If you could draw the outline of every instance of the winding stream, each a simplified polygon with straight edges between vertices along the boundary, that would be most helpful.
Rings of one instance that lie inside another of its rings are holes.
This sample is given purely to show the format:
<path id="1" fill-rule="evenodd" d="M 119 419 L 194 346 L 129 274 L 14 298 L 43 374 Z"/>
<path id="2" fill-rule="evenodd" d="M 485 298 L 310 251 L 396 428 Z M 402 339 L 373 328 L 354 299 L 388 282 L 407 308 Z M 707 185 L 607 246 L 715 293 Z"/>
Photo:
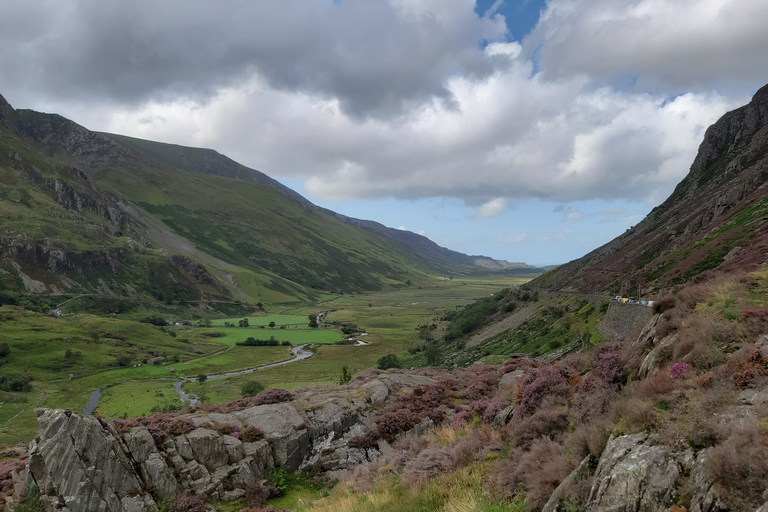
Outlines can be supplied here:
<path id="1" fill-rule="evenodd" d="M 309 358 L 314 354 L 310 351 L 304 350 L 305 344 L 293 348 L 291 352 L 295 356 L 291 359 L 275 363 L 268 364 L 244 370 L 216 374 L 208 376 L 208 379 L 213 379 L 250 373 L 272 367 L 280 366 Z M 188 405 L 193 406 L 199 404 L 199 398 L 197 395 L 185 392 L 182 387 L 185 382 L 193 381 L 195 379 L 182 379 L 173 383 L 173 385 L 182 403 L 189 402 Z M 95 411 L 101 396 L 101 387 L 92 392 L 86 405 L 83 409 L 83 415 L 91 415 Z M 158 379 L 162 381 L 167 379 Z"/>

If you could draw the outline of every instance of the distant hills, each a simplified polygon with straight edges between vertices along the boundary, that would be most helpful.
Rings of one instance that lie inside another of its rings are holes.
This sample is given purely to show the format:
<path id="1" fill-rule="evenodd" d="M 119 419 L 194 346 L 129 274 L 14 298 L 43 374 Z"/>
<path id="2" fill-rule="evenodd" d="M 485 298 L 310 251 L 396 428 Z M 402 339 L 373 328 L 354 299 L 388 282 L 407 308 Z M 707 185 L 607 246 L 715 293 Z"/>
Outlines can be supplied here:
<path id="1" fill-rule="evenodd" d="M 285 302 L 315 300 L 325 293 L 353 293 L 416 285 L 434 274 L 459 274 L 481 268 L 536 268 L 479 256 L 470 256 L 443 248 L 423 236 L 368 221 L 347 217 L 317 206 L 265 174 L 246 167 L 214 151 L 153 142 L 123 136 L 93 132 L 59 115 L 14 109 L 0 96 L 0 288 L 7 290 L 66 295 L 86 294 L 104 300 L 124 298 L 168 303 Z"/>
<path id="2" fill-rule="evenodd" d="M 768 187 L 768 85 L 758 90 L 749 104 L 728 113 L 707 129 L 689 173 L 678 185 L 668 199 L 652 210 L 646 218 L 615 239 L 584 256 L 539 277 L 532 285 L 553 290 L 591 292 L 596 290 L 608 293 L 653 292 L 669 288 L 711 271 L 752 271 L 768 264 Z"/>

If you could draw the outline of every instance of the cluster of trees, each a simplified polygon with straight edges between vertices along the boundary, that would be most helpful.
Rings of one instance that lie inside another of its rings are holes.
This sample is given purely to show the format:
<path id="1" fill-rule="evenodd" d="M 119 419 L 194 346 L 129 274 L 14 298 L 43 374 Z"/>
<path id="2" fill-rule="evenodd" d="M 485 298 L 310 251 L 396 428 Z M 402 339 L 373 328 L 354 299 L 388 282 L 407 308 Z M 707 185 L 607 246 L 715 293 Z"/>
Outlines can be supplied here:
<path id="1" fill-rule="evenodd" d="M 478 300 L 474 303 L 458 309 L 452 310 L 446 313 L 443 319 L 451 322 L 444 337 L 447 342 L 453 341 L 477 329 L 483 325 L 489 317 L 498 311 L 501 302 L 508 294 L 510 290 L 506 289 L 496 293 L 490 297 L 483 298 Z"/>
<path id="2" fill-rule="evenodd" d="M 8 392 L 27 392 L 32 391 L 32 387 L 31 383 L 33 376 L 25 375 L 13 374 L 15 375 L 0 375 L 0 390 Z"/>
<path id="3" fill-rule="evenodd" d="M 264 340 L 256 339 L 253 337 L 249 337 L 244 341 L 240 342 L 236 342 L 237 347 L 238 346 L 291 346 L 291 343 L 289 341 L 285 341 L 281 342 L 272 335 L 269 340 Z"/>
<path id="4" fill-rule="evenodd" d="M 169 324 L 166 319 L 159 315 L 154 315 L 146 317 L 139 322 L 151 324 L 157 326 L 165 326 Z"/>
<path id="5" fill-rule="evenodd" d="M 395 354 L 389 354 L 382 357 L 377 360 L 377 368 L 381 370 L 386 370 L 392 368 L 400 368 L 401 363 L 399 359 Z"/>
<path id="6" fill-rule="evenodd" d="M 20 306 L 26 309 L 42 313 L 46 313 L 52 309 L 52 305 L 46 300 L 48 299 L 41 296 L 34 296 L 21 292 L 17 292 L 10 290 L 0 290 L 0 307 L 4 304 Z"/>

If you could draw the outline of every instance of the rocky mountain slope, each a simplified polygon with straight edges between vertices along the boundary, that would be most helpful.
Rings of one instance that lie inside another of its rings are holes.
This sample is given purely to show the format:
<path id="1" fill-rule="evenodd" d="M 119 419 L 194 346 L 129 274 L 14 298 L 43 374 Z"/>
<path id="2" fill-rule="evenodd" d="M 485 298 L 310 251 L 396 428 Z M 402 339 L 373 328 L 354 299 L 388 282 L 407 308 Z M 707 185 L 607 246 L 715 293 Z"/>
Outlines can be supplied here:
<path id="1" fill-rule="evenodd" d="M 609 243 L 543 276 L 533 284 L 544 288 L 592 292 L 597 289 L 610 293 L 636 294 L 638 290 L 668 288 L 709 270 L 751 270 L 765 264 L 768 245 L 768 191 L 765 186 L 768 175 L 768 85 L 756 93 L 749 104 L 726 114 L 708 129 L 689 172 L 666 201 L 657 207 L 642 221 Z"/>

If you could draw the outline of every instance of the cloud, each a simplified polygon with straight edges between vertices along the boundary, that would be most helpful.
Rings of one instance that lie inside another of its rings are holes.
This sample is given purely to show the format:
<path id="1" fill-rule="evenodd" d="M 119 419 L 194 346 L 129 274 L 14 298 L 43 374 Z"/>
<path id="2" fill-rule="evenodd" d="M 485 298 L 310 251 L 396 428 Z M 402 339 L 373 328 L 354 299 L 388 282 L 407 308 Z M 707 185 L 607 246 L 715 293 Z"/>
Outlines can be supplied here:
<path id="1" fill-rule="evenodd" d="M 478 18 L 471 0 L 392 0 L 388 2 L 293 0 L 278 3 L 192 0 L 118 2 L 89 0 L 75 2 L 10 0 L 0 4 L 0 90 L 15 106 L 36 106 L 68 115 L 87 127 L 182 144 L 211 147 L 267 174 L 302 182 L 311 196 L 322 199 L 450 197 L 477 209 L 477 218 L 498 216 L 513 200 L 532 198 L 560 202 L 622 199 L 651 205 L 662 201 L 688 170 L 706 128 L 727 110 L 747 101 L 747 93 L 766 80 L 768 33 L 762 26 L 768 4 L 760 0 L 549 0 L 537 26 L 524 41 L 507 41 L 505 18 L 494 13 Z"/>
<path id="2" fill-rule="evenodd" d="M 763 20 L 768 19 L 768 3 L 761 0 L 549 0 L 536 28 L 525 40 L 526 56 L 537 59 L 547 78 L 566 77 L 582 74 L 618 83 L 631 82 L 660 91 L 669 88 L 677 90 L 692 90 L 727 84 L 741 88 L 745 83 L 766 82 L 768 63 L 768 34 Z"/>
<path id="3" fill-rule="evenodd" d="M 149 101 L 170 101 L 181 95 L 202 103 L 216 96 L 220 89 L 235 86 L 257 75 L 275 89 L 337 100 L 344 112 L 354 118 L 389 117 L 434 99 L 451 103 L 452 97 L 445 85 L 446 78 L 458 72 L 480 77 L 493 71 L 493 60 L 477 46 L 479 40 L 502 40 L 506 29 L 503 18 L 476 17 L 473 2 L 462 0 L 439 2 L 392 2 L 292 0 L 280 2 L 244 2 L 236 0 L 182 0 L 117 2 L 97 0 L 29 2 L 10 0 L 0 6 L 0 64 L 4 70 L 3 87 L 26 85 L 31 93 L 90 101 L 103 100 L 133 106 Z"/>
<path id="4" fill-rule="evenodd" d="M 574 221 L 578 221 L 584 218 L 584 214 L 575 207 L 566 207 L 563 205 L 559 205 L 552 210 L 555 212 L 563 212 L 564 214 L 560 222 Z"/>
<path id="5" fill-rule="evenodd" d="M 495 217 L 502 213 L 506 209 L 507 203 L 506 199 L 502 198 L 494 198 L 484 204 L 478 209 L 477 214 L 478 218 L 490 218 Z"/>

